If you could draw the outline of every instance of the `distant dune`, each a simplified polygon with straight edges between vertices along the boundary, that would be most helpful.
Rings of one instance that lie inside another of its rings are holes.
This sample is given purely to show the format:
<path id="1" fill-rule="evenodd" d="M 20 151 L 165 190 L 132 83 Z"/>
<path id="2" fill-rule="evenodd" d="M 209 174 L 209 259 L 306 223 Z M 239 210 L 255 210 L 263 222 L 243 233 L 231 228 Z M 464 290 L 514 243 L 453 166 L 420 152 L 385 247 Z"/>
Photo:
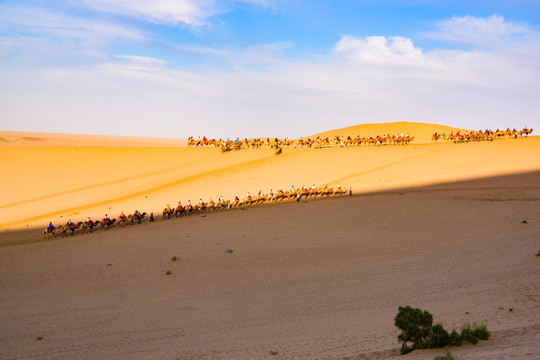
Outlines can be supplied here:
<path id="1" fill-rule="evenodd" d="M 0 131 L 0 146 L 135 146 L 139 147 L 158 146 L 186 146 L 187 142 L 186 139 L 153 138 L 141 137 L 108 136 L 100 135 L 61 134 L 53 133 L 39 133 L 27 132 L 5 131 Z"/>
<path id="2" fill-rule="evenodd" d="M 443 125 L 408 122 L 393 122 L 395 123 L 373 124 L 362 124 L 339 129 L 336 129 L 317 134 L 311 135 L 311 139 L 320 136 L 322 139 L 327 137 L 332 138 L 336 136 L 350 137 L 353 138 L 357 136 L 366 137 L 381 135 L 395 135 L 408 134 L 415 137 L 413 143 L 418 144 L 427 143 L 431 142 L 432 135 L 436 132 L 440 134 L 444 133 L 449 134 L 453 131 L 455 133 L 459 131 L 466 131 L 467 129 L 460 129 Z M 481 130 L 479 129 L 469 129 L 467 130 Z"/>

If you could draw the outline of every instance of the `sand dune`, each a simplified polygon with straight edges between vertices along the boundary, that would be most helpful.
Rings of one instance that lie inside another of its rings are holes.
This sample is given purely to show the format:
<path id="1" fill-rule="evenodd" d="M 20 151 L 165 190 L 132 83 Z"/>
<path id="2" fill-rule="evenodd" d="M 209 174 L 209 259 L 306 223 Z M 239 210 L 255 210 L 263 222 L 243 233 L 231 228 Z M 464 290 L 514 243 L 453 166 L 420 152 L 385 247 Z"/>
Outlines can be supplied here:
<path id="1" fill-rule="evenodd" d="M 414 136 L 413 144 L 422 144 L 431 142 L 432 135 L 436 132 L 440 134 L 444 133 L 449 134 L 453 131 L 455 134 L 459 131 L 476 130 L 481 130 L 479 129 L 463 129 L 451 127 L 443 125 L 406 122 L 394 122 L 396 123 L 376 124 L 362 124 L 339 129 L 332 130 L 310 136 L 312 139 L 317 137 L 326 138 L 326 137 L 333 138 L 336 136 L 341 137 L 341 136 L 355 138 L 356 136 L 365 137 L 390 134 L 391 135 L 409 134 L 410 136 Z"/>
<path id="2" fill-rule="evenodd" d="M 450 350 L 457 359 L 513 358 L 536 359 L 540 349 L 540 331 L 538 239 L 540 234 L 540 137 L 533 137 L 464 144 L 420 142 L 402 146 L 309 149 L 289 148 L 277 157 L 271 149 L 243 150 L 224 154 L 213 148 L 198 149 L 176 146 L 177 140 L 129 139 L 116 140 L 98 137 L 66 138 L 44 134 L 0 134 L 0 154 L 4 160 L 0 186 L 4 191 L 0 200 L 0 258 L 2 299 L 0 303 L 0 359 L 149 359 L 432 359 L 443 350 L 418 351 L 401 358 L 393 320 L 400 304 L 424 308 L 448 329 L 469 322 L 484 322 L 493 333 L 492 340 Z M 41 231 L 49 221 L 59 224 L 68 220 L 98 219 L 137 209 L 160 214 L 165 204 L 239 195 L 312 184 L 351 187 L 355 196 L 254 207 L 143 224 L 42 242 Z M 410 135 L 448 131 L 438 125 L 408 123 Z M 401 132 L 398 123 L 361 128 L 376 133 Z"/>
<path id="3" fill-rule="evenodd" d="M 356 192 L 370 192 L 449 181 L 535 170 L 540 168 L 540 137 L 498 140 L 494 142 L 464 144 L 442 143 L 413 144 L 402 146 L 315 149 L 287 148 L 282 155 L 276 157 L 271 149 L 250 149 L 224 154 L 214 148 L 200 149 L 168 146 L 174 140 L 166 140 L 163 146 L 154 146 L 158 139 L 144 141 L 142 146 L 127 146 L 138 139 L 127 139 L 120 141 L 124 146 L 110 146 L 111 138 L 89 137 L 93 146 L 48 146 L 48 141 L 55 145 L 59 141 L 58 134 L 51 138 L 35 135 L 39 139 L 40 146 L 0 146 L 0 153 L 3 159 L 11 159 L 4 163 L 0 186 L 9 190 L 0 201 L 0 229 L 16 229 L 45 226 L 50 221 L 56 224 L 65 222 L 69 219 L 102 218 L 106 212 L 114 217 L 121 212 L 142 211 L 160 213 L 168 203 L 172 206 L 180 202 L 216 199 L 222 196 L 230 200 L 237 194 L 243 198 L 249 192 L 254 195 L 260 190 L 266 193 L 273 189 L 327 184 L 334 187 L 339 184 Z M 391 132 L 404 124 L 410 125 L 411 134 L 443 131 L 439 125 L 395 123 L 380 127 L 379 133 Z"/>
<path id="4" fill-rule="evenodd" d="M 111 146 L 115 147 L 124 146 L 135 146 L 140 147 L 157 146 L 161 147 L 165 146 L 169 147 L 186 146 L 187 142 L 185 139 L 152 138 L 140 137 L 108 136 L 85 135 L 77 134 L 38 133 L 30 132 L 4 131 L 0 131 L 0 146 L 80 146 Z"/>

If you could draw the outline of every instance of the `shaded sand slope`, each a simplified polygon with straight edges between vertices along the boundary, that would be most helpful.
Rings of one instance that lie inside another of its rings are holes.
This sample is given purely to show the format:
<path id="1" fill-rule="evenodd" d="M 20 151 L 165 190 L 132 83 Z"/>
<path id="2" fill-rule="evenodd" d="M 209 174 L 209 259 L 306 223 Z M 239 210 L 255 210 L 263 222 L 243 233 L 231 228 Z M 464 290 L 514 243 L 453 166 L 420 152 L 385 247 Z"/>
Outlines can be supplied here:
<path id="1" fill-rule="evenodd" d="M 115 218 L 122 211 L 132 213 L 135 209 L 159 214 L 168 202 L 173 207 L 180 201 L 197 203 L 200 198 L 207 202 L 211 196 L 216 201 L 221 194 L 227 199 L 233 199 L 236 193 L 245 198 L 247 191 L 254 195 L 260 190 L 267 194 L 272 189 L 317 185 L 352 187 L 354 192 L 370 192 L 449 181 L 535 170 L 540 169 L 540 137 L 531 137 L 527 139 L 509 139 L 490 142 L 463 144 L 444 143 L 398 146 L 314 149 L 287 148 L 281 156 L 274 156 L 272 149 L 252 149 L 222 154 L 218 149 L 210 148 L 203 149 L 175 147 L 45 146 L 0 147 L 0 155 L 4 160 L 0 186 L 5 192 L 0 199 L 0 230 L 31 227 L 42 228 L 52 220 L 54 224 L 65 223 L 69 217 L 76 222 L 90 216 L 98 220 L 106 213 Z"/>
<path id="2" fill-rule="evenodd" d="M 493 337 L 476 345 L 449 349 L 457 359 L 536 359 L 540 349 L 540 298 L 538 244 L 540 233 L 540 172 L 523 174 L 326 200 L 291 203 L 177 219 L 32 244 L 0 247 L 2 298 L 0 302 L 0 359 L 289 359 L 432 359 L 443 350 L 418 351 L 399 357 L 398 331 L 392 323 L 399 305 L 409 305 L 430 311 L 447 329 L 468 322 L 486 323 Z"/>
<path id="3" fill-rule="evenodd" d="M 440 134 L 444 133 L 449 134 L 453 131 L 455 133 L 459 131 L 466 131 L 466 129 L 461 129 L 443 125 L 408 122 L 393 122 L 395 123 L 376 124 L 362 124 L 339 129 L 332 130 L 310 136 L 313 139 L 319 136 L 322 138 L 334 138 L 335 136 L 339 136 L 355 138 L 357 136 L 366 137 L 391 134 L 389 135 L 408 134 L 415 137 L 414 138 L 413 144 L 419 144 L 430 143 L 432 140 L 432 136 L 436 131 Z M 480 129 L 472 129 L 476 130 Z"/>

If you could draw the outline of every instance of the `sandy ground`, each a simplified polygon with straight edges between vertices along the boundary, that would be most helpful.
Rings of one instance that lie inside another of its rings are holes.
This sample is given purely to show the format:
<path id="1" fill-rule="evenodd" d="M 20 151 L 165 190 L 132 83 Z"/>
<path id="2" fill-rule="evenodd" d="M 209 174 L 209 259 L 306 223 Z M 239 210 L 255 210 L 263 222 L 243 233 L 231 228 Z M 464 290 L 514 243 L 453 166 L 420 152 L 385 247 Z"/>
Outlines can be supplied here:
<path id="1" fill-rule="evenodd" d="M 458 327 L 465 322 L 485 323 L 493 335 L 491 340 L 448 350 L 458 359 L 536 359 L 540 349 L 540 257 L 534 256 L 540 249 L 540 138 L 532 137 L 471 144 L 418 143 L 405 146 L 366 147 L 342 149 L 287 149 L 277 158 L 270 149 L 246 150 L 224 154 L 215 149 L 193 149 L 168 145 L 114 146 L 91 139 L 93 146 L 48 146 L 46 139 L 37 144 L 13 145 L 9 138 L 0 147 L 3 163 L 0 206 L 0 292 L 0 359 L 432 359 L 444 350 L 418 351 L 399 357 L 398 331 L 392 323 L 399 305 L 409 305 L 430 311 L 446 328 Z M 351 187 L 355 195 L 323 200 L 307 200 L 192 216 L 42 241 L 41 230 L 51 220 L 58 224 L 70 217 L 75 221 L 136 209 L 160 213 L 165 204 L 204 198 L 250 193 L 310 184 Z M 410 134 L 439 129 L 435 126 L 412 124 Z"/>

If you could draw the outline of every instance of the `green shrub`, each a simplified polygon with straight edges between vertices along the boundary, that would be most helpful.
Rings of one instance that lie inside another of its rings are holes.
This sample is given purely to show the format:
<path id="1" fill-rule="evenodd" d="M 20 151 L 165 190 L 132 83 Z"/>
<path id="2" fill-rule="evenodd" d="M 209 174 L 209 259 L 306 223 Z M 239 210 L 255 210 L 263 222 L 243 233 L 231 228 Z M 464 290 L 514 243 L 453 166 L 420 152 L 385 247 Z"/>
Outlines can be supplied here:
<path id="1" fill-rule="evenodd" d="M 466 323 L 462 328 L 461 332 L 461 336 L 462 340 L 467 341 L 473 344 L 474 346 L 478 341 L 478 339 L 470 325 L 471 324 Z"/>
<path id="2" fill-rule="evenodd" d="M 462 339 L 460 334 L 454 329 L 450 334 L 449 337 L 449 341 L 448 345 L 453 346 L 461 346 L 462 344 Z"/>
<path id="3" fill-rule="evenodd" d="M 481 325 L 475 324 L 473 324 L 473 333 L 478 339 L 483 340 L 487 340 L 489 339 L 491 334 L 490 333 L 487 329 L 487 326 L 484 324 L 479 324 Z"/>
<path id="4" fill-rule="evenodd" d="M 417 308 L 412 308 L 409 306 L 404 307 L 398 307 L 399 311 L 395 318 L 395 325 L 403 332 L 398 337 L 398 341 L 402 343 L 401 353 L 403 354 L 411 351 L 415 349 L 424 349 L 429 348 L 430 342 L 430 338 L 432 331 L 432 327 L 433 317 L 429 312 L 421 310 Z M 405 352 L 408 347 L 410 351 Z"/>
<path id="5" fill-rule="evenodd" d="M 411 347 L 408 347 L 404 344 L 402 344 L 402 347 L 400 349 L 400 354 L 403 355 L 407 354 L 413 351 L 415 349 Z"/>
<path id="6" fill-rule="evenodd" d="M 463 325 L 460 333 L 454 329 L 450 334 L 445 330 L 441 324 L 432 325 L 433 317 L 429 312 L 407 306 L 405 307 L 398 307 L 399 311 L 395 318 L 395 325 L 403 332 L 398 335 L 398 340 L 402 345 L 400 351 L 402 355 L 409 353 L 416 349 L 424 349 L 448 346 L 461 346 L 464 340 L 473 344 L 477 343 L 479 339 L 484 340 L 489 340 L 490 334 L 485 325 L 474 324 L 471 328 L 471 325 L 467 323 Z M 448 359 L 452 359 L 451 354 L 447 352 Z"/>
<path id="7" fill-rule="evenodd" d="M 445 330 L 441 324 L 435 324 L 434 326 L 433 324 L 432 332 L 430 340 L 430 348 L 445 347 L 443 346 L 449 345 L 448 344 L 450 340 L 450 336 L 446 330 Z"/>

